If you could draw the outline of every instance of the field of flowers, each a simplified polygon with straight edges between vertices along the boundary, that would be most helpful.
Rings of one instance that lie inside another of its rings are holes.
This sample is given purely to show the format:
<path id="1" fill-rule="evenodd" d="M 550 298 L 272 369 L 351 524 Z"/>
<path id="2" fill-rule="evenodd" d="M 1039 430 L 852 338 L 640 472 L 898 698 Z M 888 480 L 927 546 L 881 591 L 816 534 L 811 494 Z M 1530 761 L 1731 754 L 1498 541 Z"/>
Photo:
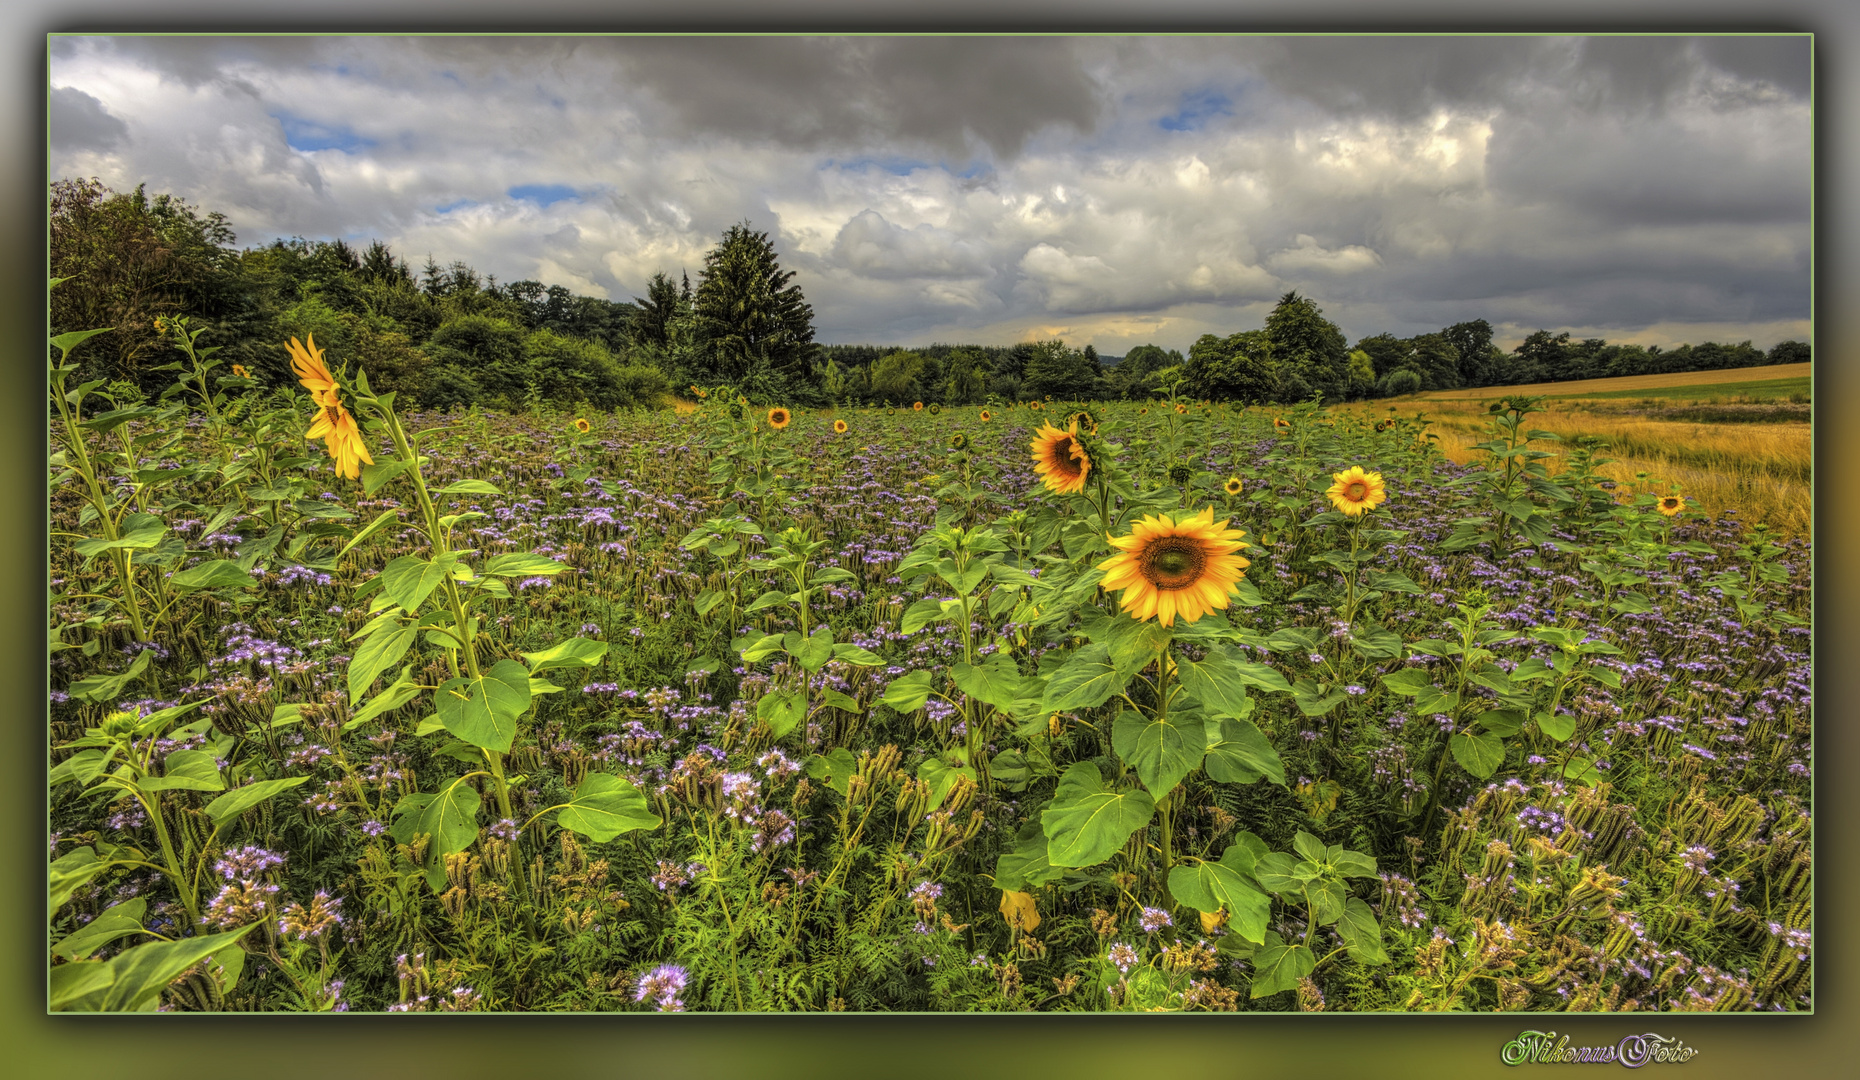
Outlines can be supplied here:
<path id="1" fill-rule="evenodd" d="M 1603 453 L 1532 430 L 1532 398 L 1495 401 L 1479 462 L 1451 463 L 1418 421 L 1304 407 L 1266 411 L 1187 401 L 800 412 L 701 387 L 692 413 L 409 414 L 312 346 L 293 349 L 301 386 L 269 388 L 214 361 L 179 325 L 190 359 L 173 396 L 154 401 L 73 378 L 83 334 L 53 341 L 50 570 L 49 1007 L 54 1010 L 355 1011 L 1803 1010 L 1811 1007 L 1810 549 L 1731 519 L 1706 520 L 1662 479 L 1602 480 Z"/>

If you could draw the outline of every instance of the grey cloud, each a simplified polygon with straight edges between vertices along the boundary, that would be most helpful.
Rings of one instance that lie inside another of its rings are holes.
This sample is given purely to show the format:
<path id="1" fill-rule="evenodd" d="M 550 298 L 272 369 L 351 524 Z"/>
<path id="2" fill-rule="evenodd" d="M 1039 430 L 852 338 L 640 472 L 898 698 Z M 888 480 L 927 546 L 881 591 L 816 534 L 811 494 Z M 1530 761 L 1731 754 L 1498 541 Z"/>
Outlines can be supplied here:
<path id="1" fill-rule="evenodd" d="M 1810 40 L 1805 37 L 1714 37 L 1698 39 L 1697 44 L 1698 53 L 1717 68 L 1741 78 L 1770 84 L 1797 98 L 1807 97 L 1810 87 Z"/>
<path id="2" fill-rule="evenodd" d="M 122 142 L 130 132 L 124 121 L 108 112 L 97 98 L 75 88 L 55 87 L 51 90 L 49 104 L 49 128 L 50 144 L 53 149 L 66 151 L 111 149 Z"/>
<path id="3" fill-rule="evenodd" d="M 917 145 L 961 158 L 983 144 L 998 158 L 1012 158 L 1039 131 L 1054 124 L 1089 132 L 1101 111 L 1095 87 L 1083 70 L 1070 40 L 1055 38 L 671 39 L 611 39 L 603 42 L 626 72 L 657 98 L 680 134 L 720 136 L 810 150 L 891 142 Z"/>
<path id="4" fill-rule="evenodd" d="M 990 275 L 986 251 L 952 232 L 927 225 L 907 229 L 888 221 L 870 208 L 851 218 L 835 237 L 832 253 L 837 262 L 866 277 L 898 279 L 933 278 L 966 278 Z"/>

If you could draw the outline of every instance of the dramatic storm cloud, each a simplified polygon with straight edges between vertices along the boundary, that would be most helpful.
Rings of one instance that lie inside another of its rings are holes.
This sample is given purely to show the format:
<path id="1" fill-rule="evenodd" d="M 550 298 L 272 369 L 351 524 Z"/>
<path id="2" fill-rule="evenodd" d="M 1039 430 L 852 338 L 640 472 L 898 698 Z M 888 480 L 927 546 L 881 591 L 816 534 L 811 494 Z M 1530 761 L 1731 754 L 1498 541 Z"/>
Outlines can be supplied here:
<path id="1" fill-rule="evenodd" d="M 55 38 L 50 65 L 50 178 L 93 176 L 122 191 L 141 183 L 227 214 L 245 246 L 281 237 L 380 239 L 411 262 L 462 260 L 505 281 L 529 278 L 619 300 L 641 295 L 654 271 L 698 273 L 704 253 L 737 221 L 768 232 L 813 306 L 823 342 L 1004 342 L 1057 335 L 1113 355 L 1145 341 L 1182 349 L 1203 333 L 1254 328 L 1284 292 L 1311 295 L 1350 336 L 1415 333 L 1482 317 L 1513 341 L 1538 328 L 1645 343 L 1808 337 L 1810 221 L 1809 55 L 1806 38 L 424 38 L 82 38 Z"/>

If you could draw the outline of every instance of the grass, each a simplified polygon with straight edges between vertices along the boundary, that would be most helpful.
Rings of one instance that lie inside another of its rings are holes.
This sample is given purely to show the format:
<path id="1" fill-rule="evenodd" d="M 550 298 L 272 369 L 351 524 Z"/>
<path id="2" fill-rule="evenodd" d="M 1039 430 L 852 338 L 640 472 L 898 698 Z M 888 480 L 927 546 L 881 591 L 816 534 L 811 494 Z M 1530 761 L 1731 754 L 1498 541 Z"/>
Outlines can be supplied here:
<path id="1" fill-rule="evenodd" d="M 1812 390 L 1812 380 L 1806 376 L 1745 382 L 1723 382 L 1700 385 L 1687 385 L 1552 395 L 1557 399 L 1660 399 L 1704 403 L 1727 399 L 1746 401 L 1774 401 L 1808 397 Z"/>
<path id="2" fill-rule="evenodd" d="M 1601 413 L 1558 400 L 1549 410 L 1532 418 L 1532 426 L 1570 441 L 1583 434 L 1603 439 L 1609 446 L 1604 456 L 1615 460 L 1600 471 L 1630 489 L 1642 486 L 1635 474 L 1647 473 L 1646 489 L 1665 494 L 1674 483 L 1710 517 L 1734 510 L 1745 523 L 1764 522 L 1792 536 L 1808 537 L 1812 499 L 1811 432 L 1808 425 L 1751 423 L 1730 425 L 1637 418 Z M 1432 421 L 1447 455 L 1461 464 L 1487 458 L 1473 446 L 1489 438 L 1485 408 L 1469 402 L 1434 401 L 1422 414 Z M 1561 453 L 1558 444 L 1547 442 L 1540 447 Z M 1558 461 L 1548 463 L 1553 474 L 1560 471 Z"/>

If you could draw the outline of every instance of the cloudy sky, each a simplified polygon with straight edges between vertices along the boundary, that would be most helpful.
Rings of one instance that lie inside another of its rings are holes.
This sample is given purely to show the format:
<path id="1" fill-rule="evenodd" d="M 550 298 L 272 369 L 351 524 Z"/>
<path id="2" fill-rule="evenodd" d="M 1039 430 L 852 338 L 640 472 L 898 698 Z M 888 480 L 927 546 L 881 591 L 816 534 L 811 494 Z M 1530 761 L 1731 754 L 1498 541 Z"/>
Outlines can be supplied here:
<path id="1" fill-rule="evenodd" d="M 1010 342 L 1055 336 L 1114 355 L 1143 342 L 1184 349 L 1200 335 L 1257 328 L 1278 297 L 1292 289 L 1314 298 L 1351 339 L 1388 330 L 1402 336 L 1485 317 L 1508 345 L 1537 328 L 1651 344 L 1752 339 L 1759 347 L 1809 335 L 1811 125 L 1806 38 L 615 38 L 61 37 L 50 45 L 50 178 L 95 176 L 120 191 L 142 183 L 228 215 L 243 247 L 282 237 L 381 239 L 412 263 L 463 261 L 504 281 L 528 278 L 622 301 L 641 294 L 654 271 L 699 273 L 705 251 L 736 221 L 769 233 L 815 310 L 819 340 L 840 343 Z"/>

